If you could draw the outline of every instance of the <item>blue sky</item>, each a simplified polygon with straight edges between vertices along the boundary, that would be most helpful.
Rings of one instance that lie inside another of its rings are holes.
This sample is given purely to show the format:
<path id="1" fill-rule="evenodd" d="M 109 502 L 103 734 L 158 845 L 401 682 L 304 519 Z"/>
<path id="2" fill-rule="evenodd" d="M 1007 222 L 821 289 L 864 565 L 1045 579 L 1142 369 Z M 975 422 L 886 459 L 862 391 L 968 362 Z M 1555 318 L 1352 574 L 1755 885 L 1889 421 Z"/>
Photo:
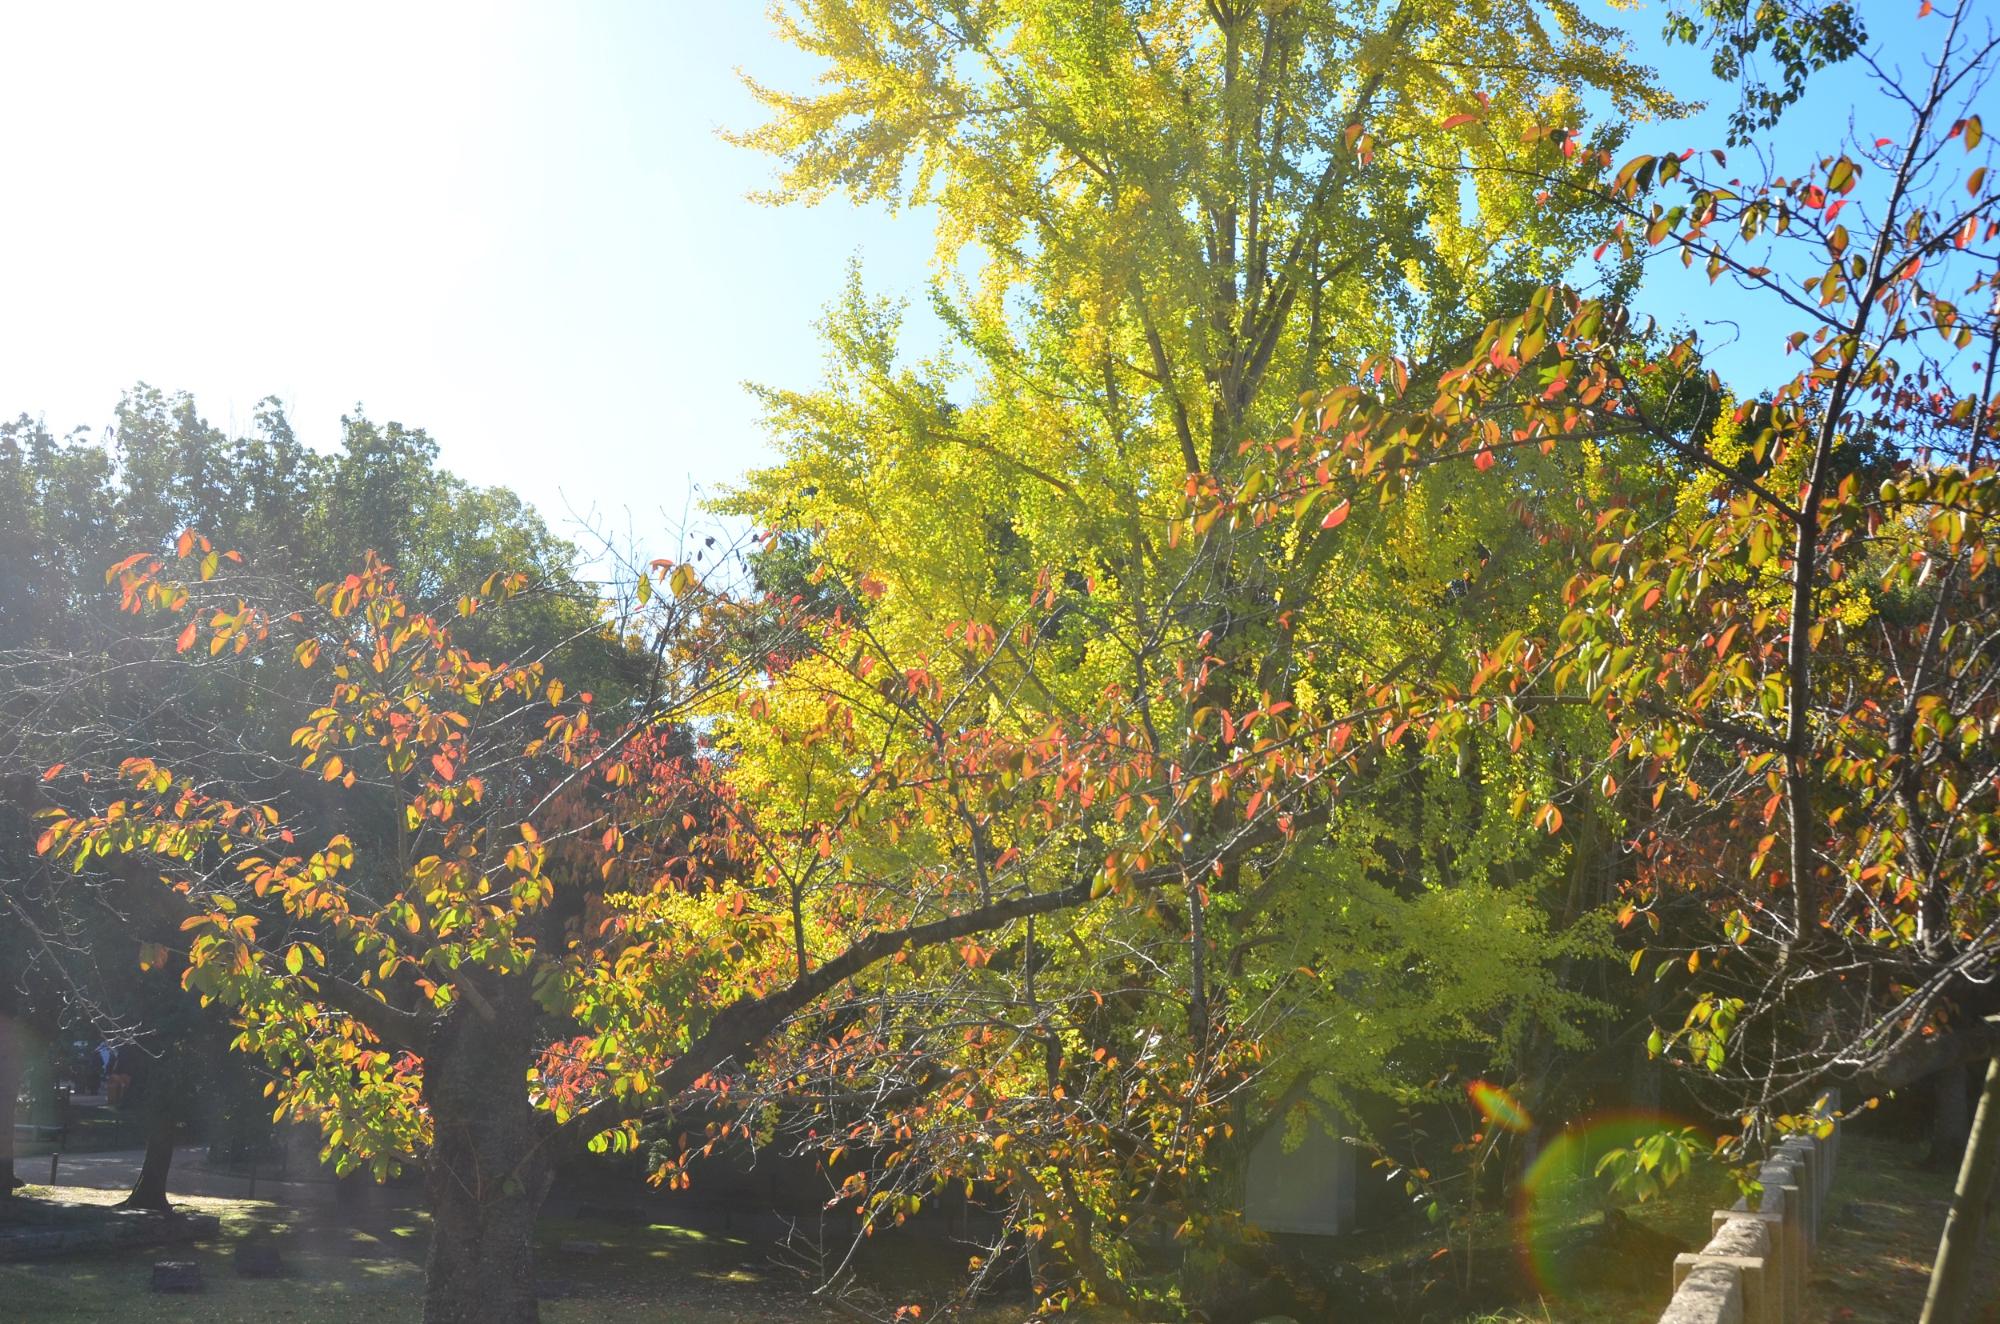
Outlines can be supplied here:
<path id="1" fill-rule="evenodd" d="M 772 36 L 758 0 L 669 3 L 18 5 L 0 9 L 0 175 L 10 194 L 0 222 L 0 414 L 36 413 L 57 429 L 104 423 L 122 389 L 137 380 L 193 392 L 211 419 L 241 425 L 262 395 L 280 395 L 306 439 L 325 446 L 357 401 L 373 416 L 429 427 L 450 466 L 475 482 L 514 485 L 560 523 L 583 511 L 645 535 L 680 522 L 692 486 L 711 490 L 765 454 L 743 379 L 800 386 L 820 371 L 812 324 L 860 253 L 873 291 L 911 296 L 919 315 L 931 247 L 929 219 L 830 205 L 773 210 L 745 197 L 769 178 L 769 163 L 716 137 L 758 118 L 737 68 L 781 86 L 803 86 L 813 68 Z M 1700 56 L 1659 48 L 1659 6 L 1616 12 L 1599 0 L 1591 8 L 1632 28 L 1641 58 L 1666 66 L 1682 95 L 1715 96 Z M 1780 143 L 1843 121 L 1852 81 L 1825 87 Z M 1720 108 L 1695 123 L 1649 128 L 1633 146 L 1720 142 Z M 1729 302 L 1663 281 L 1654 302 L 1724 312 Z M 1751 326 L 1741 352 L 1754 364 L 1774 330 Z M 1917 24 L 1882 21 L 1892 41 L 1915 40 Z M 1867 8 L 1885 20 L 1916 4 L 1884 0 Z"/>

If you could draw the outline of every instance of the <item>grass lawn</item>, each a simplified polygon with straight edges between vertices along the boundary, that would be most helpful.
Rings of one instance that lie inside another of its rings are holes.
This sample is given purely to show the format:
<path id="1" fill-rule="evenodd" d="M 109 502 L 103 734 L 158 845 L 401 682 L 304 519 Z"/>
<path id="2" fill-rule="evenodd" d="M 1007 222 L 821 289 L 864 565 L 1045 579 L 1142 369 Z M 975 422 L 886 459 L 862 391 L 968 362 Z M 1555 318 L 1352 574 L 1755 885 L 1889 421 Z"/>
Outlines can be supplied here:
<path id="1" fill-rule="evenodd" d="M 87 1255 L 33 1264 L 0 1265 L 0 1319 L 45 1324 L 97 1324 L 110 1319 L 141 1318 L 161 1324 L 263 1324 L 267 1321 L 343 1324 L 347 1321 L 413 1321 L 419 1317 L 427 1219 L 416 1211 L 391 1211 L 355 1228 L 297 1214 L 264 1201 L 189 1197 L 176 1204 L 222 1218 L 222 1237 L 199 1247 L 148 1248 L 123 1254 Z M 838 1317 L 805 1297 L 740 1240 L 660 1225 L 640 1227 L 549 1220 L 543 1225 L 538 1263 L 543 1278 L 567 1279 L 575 1296 L 544 1301 L 541 1315 L 550 1324 L 655 1324 L 664 1317 L 693 1324 L 764 1321 L 800 1324 Z M 250 1235 L 272 1236 L 282 1248 L 288 1273 L 275 1281 L 238 1278 L 231 1263 L 235 1244 Z M 193 1296 L 155 1295 L 149 1289 L 151 1263 L 167 1258 L 200 1261 L 206 1290 Z M 115 1203 L 123 1192 L 78 1188 L 29 1187 L 23 1195 L 88 1203 Z M 599 1255 L 564 1257 L 558 1247 L 568 1239 L 595 1241 L 605 1248 Z"/>

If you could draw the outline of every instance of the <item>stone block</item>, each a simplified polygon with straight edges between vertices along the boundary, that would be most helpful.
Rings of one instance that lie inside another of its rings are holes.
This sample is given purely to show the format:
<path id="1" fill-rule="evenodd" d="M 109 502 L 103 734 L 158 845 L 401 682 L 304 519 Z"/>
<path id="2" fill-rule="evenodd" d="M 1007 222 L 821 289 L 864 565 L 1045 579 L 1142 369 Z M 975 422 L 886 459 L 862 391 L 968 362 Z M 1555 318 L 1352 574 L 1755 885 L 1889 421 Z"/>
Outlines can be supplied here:
<path id="1" fill-rule="evenodd" d="M 164 1293 L 193 1293 L 203 1290 L 203 1280 L 200 1263 L 193 1261 L 161 1261 L 152 1265 L 151 1290 Z"/>
<path id="2" fill-rule="evenodd" d="M 1709 1243 L 1699 1253 L 1679 1256 L 1675 1262 L 1676 1287 L 1697 1266 L 1716 1262 L 1737 1269 L 1742 1293 L 1743 1318 L 1750 1324 L 1784 1324 L 1779 1268 L 1772 1255 L 1771 1231 L 1761 1219 L 1729 1219 L 1720 1223 Z"/>
<path id="3" fill-rule="evenodd" d="M 1666 1310 L 1660 1318 L 1660 1324 L 1745 1324 L 1743 1293 L 1739 1270 L 1725 1263 L 1697 1263 L 1685 1271 Z"/>
<path id="4" fill-rule="evenodd" d="M 1740 1207 L 1743 1202 L 1739 1201 L 1739 1207 L 1713 1212 L 1712 1228 L 1719 1237 L 1731 1223 L 1754 1223 L 1762 1232 L 1760 1253 L 1765 1263 L 1762 1279 L 1762 1308 L 1770 1321 L 1791 1321 L 1800 1305 L 1792 1297 L 1783 1251 L 1784 1224 L 1782 1216 L 1775 1212 L 1753 1211 Z"/>
<path id="5" fill-rule="evenodd" d="M 233 1259 L 235 1273 L 240 1277 L 261 1279 L 281 1277 L 284 1272 L 284 1264 L 278 1247 L 267 1242 L 257 1241 L 245 1241 L 237 1246 Z"/>

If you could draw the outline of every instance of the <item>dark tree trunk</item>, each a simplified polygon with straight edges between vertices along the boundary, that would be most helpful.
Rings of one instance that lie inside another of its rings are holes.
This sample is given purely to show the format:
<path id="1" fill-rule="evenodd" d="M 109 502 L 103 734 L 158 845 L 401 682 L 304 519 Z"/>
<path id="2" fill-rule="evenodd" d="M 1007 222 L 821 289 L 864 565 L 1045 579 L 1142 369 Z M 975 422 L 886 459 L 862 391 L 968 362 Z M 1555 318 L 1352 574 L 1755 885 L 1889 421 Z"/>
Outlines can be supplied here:
<path id="1" fill-rule="evenodd" d="M 1968 1096 L 1969 1074 L 1965 1062 L 1955 1062 L 1932 1077 L 1933 1109 L 1929 1154 L 1926 1159 L 1927 1166 L 1943 1171 L 1955 1171 L 1958 1167 L 1971 1126 L 1971 1110 Z"/>
<path id="2" fill-rule="evenodd" d="M 15 1174 L 15 1127 L 18 1094 L 20 1081 L 16 1021 L 5 1011 L 0 1009 L 0 1199 L 11 1197 L 18 1183 Z"/>
<path id="3" fill-rule="evenodd" d="M 426 1059 L 425 1094 L 435 1135 L 424 1165 L 434 1229 L 426 1266 L 425 1324 L 537 1324 L 533 1236 L 538 1212 L 552 1177 L 546 1131 L 528 1103 L 525 1077 L 533 1059 L 534 1008 L 526 981 L 512 980 L 484 1007 L 463 1002 L 438 1031 Z"/>
<path id="4" fill-rule="evenodd" d="M 165 1211 L 171 1208 L 168 1197 L 167 1184 L 173 1158 L 178 1125 L 168 1101 L 154 1098 L 154 1094 L 165 1094 L 165 1090 L 156 1087 L 164 1082 L 155 1082 L 155 1086 L 149 1088 L 145 1153 L 139 1178 L 123 1205 L 130 1208 Z"/>
<path id="5" fill-rule="evenodd" d="M 140 1074 L 135 1086 L 140 1092 L 139 1103 L 145 1123 L 145 1151 L 140 1176 L 124 1203 L 125 1207 L 165 1211 L 170 1209 L 167 1183 L 174 1155 L 180 1104 L 177 1048 L 169 1045 L 161 1057 L 147 1060 L 137 1049 L 132 1050 Z"/>

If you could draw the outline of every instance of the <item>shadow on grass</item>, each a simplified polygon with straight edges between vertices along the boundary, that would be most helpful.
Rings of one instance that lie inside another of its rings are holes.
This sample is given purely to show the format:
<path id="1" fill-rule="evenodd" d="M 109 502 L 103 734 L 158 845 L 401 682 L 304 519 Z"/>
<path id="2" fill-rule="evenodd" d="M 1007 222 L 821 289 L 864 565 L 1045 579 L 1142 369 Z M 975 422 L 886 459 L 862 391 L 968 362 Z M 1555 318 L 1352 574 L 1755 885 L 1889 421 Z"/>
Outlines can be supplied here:
<path id="1" fill-rule="evenodd" d="M 422 1262 L 429 1238 L 429 1216 L 413 1209 L 370 1210 L 350 1224 L 334 1209 L 287 1209 L 263 1200 L 187 1197 L 176 1206 L 221 1218 L 221 1236 L 205 1244 L 71 1257 L 32 1264 L 0 1265 L 0 1318 L 44 1324 L 96 1324 L 107 1319 L 140 1318 L 165 1324 L 342 1324 L 346 1321 L 412 1321 L 421 1312 Z M 738 1238 L 665 1225 L 637 1226 L 574 1219 L 546 1221 L 538 1233 L 537 1269 L 541 1278 L 563 1279 L 574 1298 L 544 1301 L 541 1315 L 552 1324 L 652 1324 L 664 1317 L 693 1324 L 793 1324 L 835 1317 L 803 1294 L 794 1279 L 772 1266 L 763 1251 Z M 166 1258 L 195 1260 L 202 1267 L 204 1290 L 190 1296 L 156 1295 L 150 1291 L 151 1264 Z M 276 1280 L 237 1277 L 233 1252 L 251 1237 L 279 1247 L 286 1271 Z M 30 1187 L 23 1196 L 105 1205 L 115 1203 L 123 1193 L 91 1189 Z M 564 1252 L 563 1243 L 588 1242 L 602 1249 L 592 1255 Z"/>

